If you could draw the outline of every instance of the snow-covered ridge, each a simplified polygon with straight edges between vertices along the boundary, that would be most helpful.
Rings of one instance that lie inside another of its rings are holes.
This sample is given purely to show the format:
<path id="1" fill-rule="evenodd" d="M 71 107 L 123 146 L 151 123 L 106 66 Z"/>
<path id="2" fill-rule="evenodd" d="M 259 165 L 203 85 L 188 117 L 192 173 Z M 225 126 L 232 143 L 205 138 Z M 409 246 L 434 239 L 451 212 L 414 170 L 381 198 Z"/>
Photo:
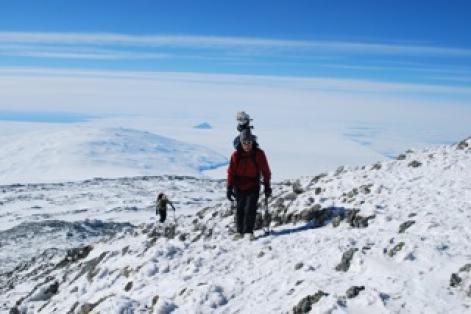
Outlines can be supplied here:
<path id="1" fill-rule="evenodd" d="M 203 146 L 186 143 L 151 133 L 137 130 L 120 128 L 100 128 L 84 126 L 68 126 L 60 129 L 52 128 L 19 135 L 14 135 L 4 138 L 0 138 L 2 149 L 0 153 L 0 183 L 56 182 L 85 179 L 97 177 L 116 177 L 169 174 L 180 175 L 200 175 L 202 171 L 216 168 L 226 164 L 228 160 L 223 156 Z"/>
<path id="2" fill-rule="evenodd" d="M 189 216 L 179 215 L 176 225 L 171 219 L 165 226 L 145 222 L 129 233 L 120 233 L 110 239 L 79 250 L 70 250 L 65 257 L 52 264 L 38 262 L 7 277 L 0 277 L 5 288 L 0 299 L 5 309 L 30 313 L 43 312 L 85 313 L 92 312 L 121 313 L 145 312 L 158 313 L 304 313 L 309 312 L 326 313 L 468 313 L 471 308 L 471 194 L 471 138 L 454 145 L 407 152 L 394 160 L 356 168 L 340 167 L 332 172 L 274 184 L 274 195 L 269 205 L 272 216 L 271 233 L 266 235 L 259 228 L 256 241 L 232 241 L 233 218 L 230 207 L 224 200 L 224 184 L 214 183 L 212 191 L 201 191 L 202 198 L 208 196 L 208 203 L 199 203 L 199 213 Z M 187 193 L 183 187 L 174 191 L 173 198 Z"/>

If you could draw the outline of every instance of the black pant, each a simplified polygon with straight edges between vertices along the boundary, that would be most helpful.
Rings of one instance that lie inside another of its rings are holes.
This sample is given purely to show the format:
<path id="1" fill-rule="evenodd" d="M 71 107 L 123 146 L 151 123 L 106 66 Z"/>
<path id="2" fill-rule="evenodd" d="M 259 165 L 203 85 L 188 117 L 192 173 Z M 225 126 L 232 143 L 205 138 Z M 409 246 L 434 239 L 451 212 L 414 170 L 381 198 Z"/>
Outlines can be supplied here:
<path id="1" fill-rule="evenodd" d="M 260 188 L 259 187 L 246 191 L 236 191 L 236 199 L 237 203 L 236 220 L 237 232 L 241 234 L 246 233 L 252 233 L 253 231 L 256 217 L 256 213 L 258 202 Z"/>
<path id="2" fill-rule="evenodd" d="M 166 217 L 167 212 L 166 209 L 159 208 L 158 210 L 160 217 L 160 221 L 161 223 L 165 222 L 166 218 Z"/>

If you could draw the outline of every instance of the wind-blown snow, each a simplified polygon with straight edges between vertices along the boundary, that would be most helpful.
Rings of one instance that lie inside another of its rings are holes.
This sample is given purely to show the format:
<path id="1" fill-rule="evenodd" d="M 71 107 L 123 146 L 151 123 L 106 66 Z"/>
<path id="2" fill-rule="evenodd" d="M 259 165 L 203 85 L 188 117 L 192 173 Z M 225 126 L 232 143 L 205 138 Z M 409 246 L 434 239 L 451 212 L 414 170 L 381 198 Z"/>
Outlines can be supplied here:
<path id="1" fill-rule="evenodd" d="M 226 164 L 227 158 L 203 146 L 190 144 L 147 132 L 130 129 L 118 128 L 101 128 L 82 126 L 65 126 L 61 128 L 44 129 L 28 133 L 18 134 L 0 138 L 0 144 L 2 148 L 0 155 L 0 180 L 1 184 L 32 182 L 55 182 L 87 179 L 97 177 L 116 177 L 146 175 L 174 174 L 181 175 L 200 175 L 201 171 L 216 168 Z"/>
<path id="2" fill-rule="evenodd" d="M 471 306 L 471 185 L 471 138 L 459 144 L 408 152 L 394 160 L 356 168 L 342 167 L 329 173 L 274 184 L 274 195 L 269 205 L 272 216 L 272 232 L 268 235 L 257 229 L 255 241 L 232 240 L 233 218 L 228 204 L 224 200 L 224 185 L 215 181 L 211 190 L 203 189 L 212 182 L 191 178 L 192 194 L 201 188 L 200 198 L 208 198 L 207 202 L 198 203 L 199 211 L 196 215 L 179 215 L 177 225 L 171 219 L 165 224 L 143 223 L 130 232 L 119 233 L 114 237 L 94 244 L 90 252 L 69 252 L 66 258 L 52 264 L 33 262 L 10 274 L 0 275 L 0 302 L 6 311 L 13 307 L 25 313 L 89 311 L 107 313 L 282 313 L 293 312 L 295 306 L 301 314 L 310 310 L 315 313 L 469 313 Z M 4 186 L 9 196 L 2 198 L 3 207 L 33 205 L 33 201 L 23 198 L 15 186 Z M 179 178 L 171 196 L 175 201 L 186 195 L 185 178 Z M 128 194 L 121 201 L 132 202 L 136 187 L 143 178 L 135 178 Z M 117 198 L 127 185 L 116 183 Z M 52 200 L 58 198 L 52 188 L 47 194 Z M 103 189 L 102 183 L 96 182 L 96 191 Z M 152 194 L 153 189 L 148 187 L 147 194 Z M 182 201 L 179 207 L 187 208 Z M 43 203 L 46 212 L 48 204 Z"/>

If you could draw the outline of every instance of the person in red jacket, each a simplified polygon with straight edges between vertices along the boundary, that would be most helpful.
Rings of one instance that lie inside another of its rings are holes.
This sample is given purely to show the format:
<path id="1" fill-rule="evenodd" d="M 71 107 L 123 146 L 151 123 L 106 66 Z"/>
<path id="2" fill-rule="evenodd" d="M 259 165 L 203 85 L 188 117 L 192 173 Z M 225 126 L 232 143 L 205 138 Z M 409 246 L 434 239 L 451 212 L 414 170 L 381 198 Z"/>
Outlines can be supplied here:
<path id="1" fill-rule="evenodd" d="M 227 198 L 232 202 L 234 195 L 237 203 L 236 217 L 237 233 L 236 238 L 242 238 L 245 234 L 249 234 L 252 241 L 254 239 L 253 230 L 255 222 L 257 206 L 260 192 L 260 180 L 263 175 L 264 193 L 266 198 L 270 197 L 272 192 L 270 185 L 271 173 L 264 151 L 259 148 L 255 140 L 256 136 L 252 135 L 250 129 L 245 129 L 239 134 L 241 146 L 232 154 L 227 172 Z"/>

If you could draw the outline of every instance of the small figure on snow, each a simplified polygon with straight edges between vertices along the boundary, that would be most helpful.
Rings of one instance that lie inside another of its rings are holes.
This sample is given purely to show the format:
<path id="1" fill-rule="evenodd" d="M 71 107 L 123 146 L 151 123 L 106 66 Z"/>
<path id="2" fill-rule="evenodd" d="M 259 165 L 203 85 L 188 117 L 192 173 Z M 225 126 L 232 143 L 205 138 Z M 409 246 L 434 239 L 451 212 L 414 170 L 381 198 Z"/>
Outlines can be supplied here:
<path id="1" fill-rule="evenodd" d="M 156 202 L 156 215 L 159 214 L 161 223 L 165 222 L 167 214 L 167 205 L 170 205 L 175 212 L 175 206 L 174 208 L 173 204 L 164 193 L 159 193 Z"/>
<path id="2" fill-rule="evenodd" d="M 261 176 L 263 176 L 264 192 L 266 198 L 270 197 L 272 193 L 270 185 L 271 173 L 265 153 L 259 148 L 254 135 L 252 135 L 250 128 L 245 128 L 240 132 L 239 139 L 241 144 L 237 147 L 236 151 L 232 154 L 227 172 L 227 191 L 226 196 L 231 201 L 236 200 L 236 220 L 237 232 L 236 239 L 241 238 L 248 233 L 252 241 L 254 238 L 253 231 L 256 217 L 256 213 L 260 191 Z"/>

